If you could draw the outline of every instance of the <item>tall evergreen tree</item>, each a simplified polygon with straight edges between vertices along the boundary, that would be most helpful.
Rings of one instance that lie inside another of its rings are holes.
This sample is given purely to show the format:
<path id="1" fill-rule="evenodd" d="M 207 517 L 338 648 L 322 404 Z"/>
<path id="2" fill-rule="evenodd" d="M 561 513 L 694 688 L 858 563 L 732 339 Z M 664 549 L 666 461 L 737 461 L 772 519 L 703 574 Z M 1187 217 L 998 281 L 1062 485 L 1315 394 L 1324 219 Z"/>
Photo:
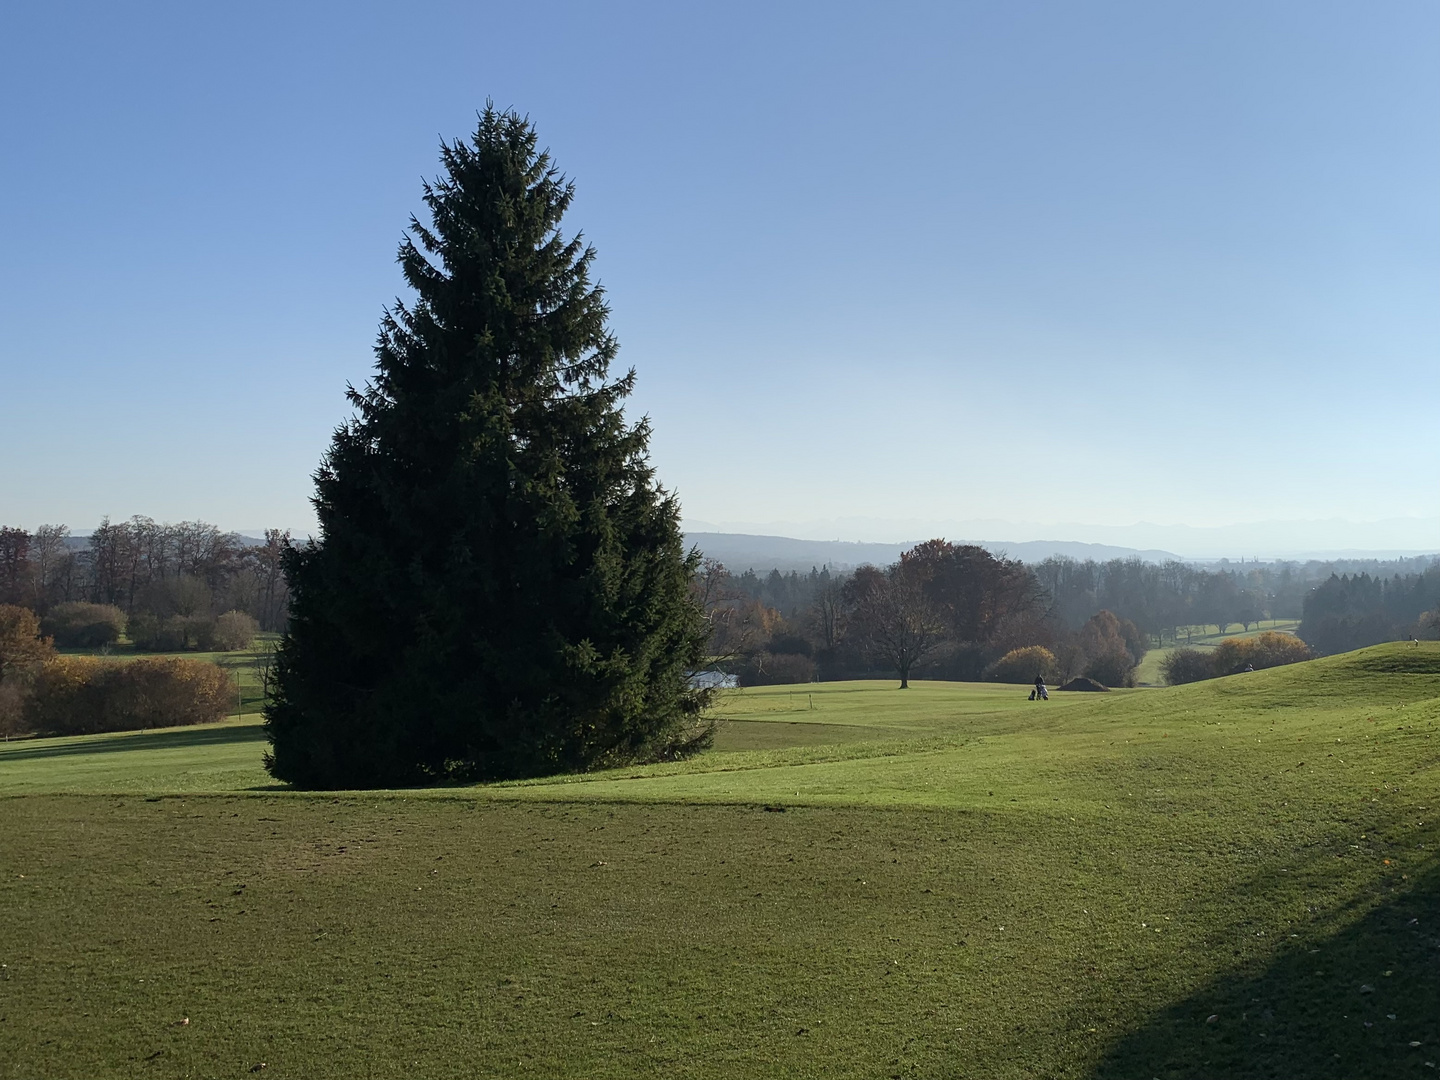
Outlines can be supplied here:
<path id="1" fill-rule="evenodd" d="M 594 250 L 559 230 L 574 187 L 556 172 L 526 119 L 487 106 L 472 140 L 442 146 L 443 177 L 423 189 L 431 224 L 412 219 L 398 258 L 415 300 L 395 303 L 382 319 L 375 376 L 364 391 L 348 391 L 357 415 L 338 431 L 316 477 L 320 539 L 287 555 L 293 615 L 278 656 L 276 692 L 266 711 L 272 775 L 305 787 L 366 787 L 543 774 L 679 751 L 704 742 L 700 694 L 687 688 L 687 672 L 704 657 L 704 623 L 688 589 L 699 555 L 684 553 L 677 502 L 658 485 L 647 459 L 649 421 L 628 424 L 621 410 L 635 373 L 612 379 L 608 369 L 617 351 L 602 290 L 589 280 Z"/>

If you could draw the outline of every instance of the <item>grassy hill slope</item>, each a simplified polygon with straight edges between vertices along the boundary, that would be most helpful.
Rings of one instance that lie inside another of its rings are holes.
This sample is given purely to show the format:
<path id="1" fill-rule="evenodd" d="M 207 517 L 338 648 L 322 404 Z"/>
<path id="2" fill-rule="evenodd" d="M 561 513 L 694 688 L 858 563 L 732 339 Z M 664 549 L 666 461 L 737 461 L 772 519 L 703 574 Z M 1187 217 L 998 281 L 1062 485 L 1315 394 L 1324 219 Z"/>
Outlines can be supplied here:
<path id="1" fill-rule="evenodd" d="M 1440 646 L 1382 648 L 1174 689 L 1026 700 L 1019 687 L 843 684 L 744 691 L 725 702 L 718 749 L 690 762 L 539 782 L 415 792 L 311 795 L 265 789 L 255 726 L 17 743 L 0 749 L 1 883 L 0 1076 L 244 1075 L 264 1061 L 266 1076 L 605 1076 L 1203 1077 L 1431 1075 L 1440 1042 Z"/>

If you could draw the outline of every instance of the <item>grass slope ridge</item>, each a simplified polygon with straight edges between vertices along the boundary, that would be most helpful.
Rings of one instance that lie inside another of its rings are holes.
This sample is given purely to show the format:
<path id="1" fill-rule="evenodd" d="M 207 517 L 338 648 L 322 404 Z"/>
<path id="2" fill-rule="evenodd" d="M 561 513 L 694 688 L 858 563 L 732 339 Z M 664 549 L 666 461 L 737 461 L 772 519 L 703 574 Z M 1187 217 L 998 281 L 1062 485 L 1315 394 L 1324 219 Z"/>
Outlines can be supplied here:
<path id="1" fill-rule="evenodd" d="M 1430 1074 L 1440 1051 L 1440 647 L 1387 647 L 1179 688 L 1028 702 L 1017 689 L 924 683 L 903 694 L 879 683 L 749 691 L 725 702 L 721 750 L 686 763 L 532 784 L 325 797 L 262 790 L 204 795 L 162 756 L 180 754 L 216 788 L 250 786 L 234 764 L 261 747 L 238 740 L 147 747 L 148 733 L 119 751 L 76 739 L 0 747 L 0 791 L 28 794 L 3 800 L 0 1076 L 240 1075 L 265 1061 L 265 1075 L 1013 1077 L 1387 1077 Z"/>

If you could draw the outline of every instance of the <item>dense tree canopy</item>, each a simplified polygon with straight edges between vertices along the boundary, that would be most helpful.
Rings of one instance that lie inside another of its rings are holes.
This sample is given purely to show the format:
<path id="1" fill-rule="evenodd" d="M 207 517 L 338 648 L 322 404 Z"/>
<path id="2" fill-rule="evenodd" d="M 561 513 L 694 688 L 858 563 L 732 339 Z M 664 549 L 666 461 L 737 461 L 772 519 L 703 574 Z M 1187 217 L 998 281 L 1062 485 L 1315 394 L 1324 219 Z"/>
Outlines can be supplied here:
<path id="1" fill-rule="evenodd" d="M 1440 575 L 1433 568 L 1427 573 L 1382 577 L 1364 573 L 1353 575 L 1333 575 L 1307 595 L 1298 635 L 1320 655 L 1332 654 L 1430 631 L 1431 622 L 1423 617 L 1440 604 Z"/>
<path id="2" fill-rule="evenodd" d="M 676 502 L 658 486 L 647 460 L 648 425 L 626 423 L 621 407 L 635 375 L 608 376 L 616 350 L 601 289 L 589 280 L 594 251 L 559 230 L 574 191 L 537 149 L 534 129 L 517 115 L 486 109 L 472 140 L 442 147 L 443 176 L 423 191 L 431 222 L 412 221 L 398 259 L 416 300 L 395 304 L 382 321 L 375 376 L 366 389 L 349 394 L 358 415 L 338 431 L 316 477 L 320 540 L 290 556 L 291 624 L 278 656 L 276 693 L 267 713 L 274 776 L 303 785 L 325 787 L 409 784 L 452 778 L 517 776 L 588 767 L 599 762 L 675 752 L 703 733 L 686 675 L 703 657 L 705 625 L 689 587 L 699 559 L 684 553 Z"/>

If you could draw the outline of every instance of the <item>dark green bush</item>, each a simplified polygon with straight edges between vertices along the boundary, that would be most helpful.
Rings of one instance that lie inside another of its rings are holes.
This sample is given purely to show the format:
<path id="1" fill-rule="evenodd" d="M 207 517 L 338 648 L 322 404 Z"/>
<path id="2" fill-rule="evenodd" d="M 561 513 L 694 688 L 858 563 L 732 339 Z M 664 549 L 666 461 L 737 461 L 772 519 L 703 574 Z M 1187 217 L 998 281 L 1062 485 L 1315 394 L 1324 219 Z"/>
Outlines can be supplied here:
<path id="1" fill-rule="evenodd" d="M 203 615 L 178 615 L 162 618 L 151 613 L 141 613 L 133 617 L 130 623 L 129 636 L 136 648 L 147 651 L 164 652 L 212 648 L 216 632 L 217 620 Z"/>
<path id="2" fill-rule="evenodd" d="M 1135 663 L 1132 654 L 1122 643 L 1117 647 L 1108 647 L 1097 654 L 1088 656 L 1083 674 L 1107 687 L 1125 687 L 1133 685 L 1134 679 Z"/>
<path id="3" fill-rule="evenodd" d="M 63 648 L 93 648 L 114 644 L 125 630 L 126 618 L 121 609 L 112 605 L 77 602 L 69 602 L 55 606 L 43 619 L 41 625 L 44 634 L 53 637 L 56 645 Z"/>
<path id="4" fill-rule="evenodd" d="M 1169 685 L 1179 685 L 1211 678 L 1214 674 L 1211 658 L 1202 651 L 1191 648 L 1178 648 L 1171 651 L 1161 662 L 1160 666 L 1163 679 Z"/>
<path id="5" fill-rule="evenodd" d="M 248 614 L 235 609 L 224 613 L 217 618 L 210 629 L 207 640 L 202 641 L 202 647 L 219 651 L 235 651 L 249 648 L 259 630 L 258 622 Z"/>

